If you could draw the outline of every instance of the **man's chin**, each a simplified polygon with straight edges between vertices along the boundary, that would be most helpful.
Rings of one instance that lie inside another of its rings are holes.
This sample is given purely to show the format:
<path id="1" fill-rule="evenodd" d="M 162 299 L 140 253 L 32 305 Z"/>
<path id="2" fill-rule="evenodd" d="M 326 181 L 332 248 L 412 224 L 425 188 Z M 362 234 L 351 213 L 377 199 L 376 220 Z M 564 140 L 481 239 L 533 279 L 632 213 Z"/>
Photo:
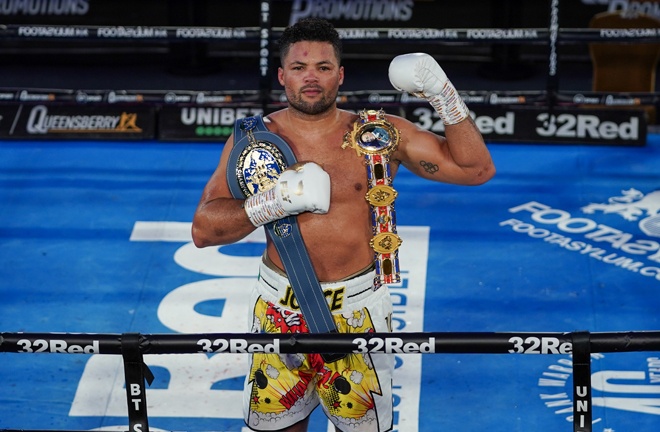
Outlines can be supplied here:
<path id="1" fill-rule="evenodd" d="M 290 106 L 300 112 L 307 115 L 316 115 L 321 114 L 328 111 L 332 108 L 333 104 L 328 102 L 324 100 L 323 102 L 309 103 L 300 102 L 293 103 L 289 102 Z"/>

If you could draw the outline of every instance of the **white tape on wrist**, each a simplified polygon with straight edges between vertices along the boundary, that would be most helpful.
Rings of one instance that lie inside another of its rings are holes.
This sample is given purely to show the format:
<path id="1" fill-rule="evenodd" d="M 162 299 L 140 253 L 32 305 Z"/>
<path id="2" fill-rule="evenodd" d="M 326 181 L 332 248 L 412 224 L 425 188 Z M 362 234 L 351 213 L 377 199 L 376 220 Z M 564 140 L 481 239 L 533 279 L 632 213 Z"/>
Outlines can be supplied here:
<path id="1" fill-rule="evenodd" d="M 469 110 L 464 102 L 451 82 L 448 80 L 445 84 L 440 94 L 432 96 L 428 98 L 429 103 L 432 105 L 439 114 L 442 120 L 445 125 L 451 125 L 459 123 L 466 119 L 469 115 Z"/>
<path id="2" fill-rule="evenodd" d="M 275 186 L 267 191 L 253 195 L 246 199 L 244 203 L 244 209 L 249 219 L 256 228 L 289 215 L 284 209 L 276 197 Z"/>

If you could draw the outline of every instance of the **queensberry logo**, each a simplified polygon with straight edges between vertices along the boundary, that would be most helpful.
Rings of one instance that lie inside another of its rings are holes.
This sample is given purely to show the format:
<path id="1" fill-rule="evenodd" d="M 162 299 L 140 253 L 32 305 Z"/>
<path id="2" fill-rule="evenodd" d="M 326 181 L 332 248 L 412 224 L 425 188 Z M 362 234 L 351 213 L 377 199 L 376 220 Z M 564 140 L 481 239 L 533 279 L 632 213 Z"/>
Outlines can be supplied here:
<path id="1" fill-rule="evenodd" d="M 627 189 L 619 196 L 610 197 L 606 202 L 591 203 L 581 208 L 582 214 L 577 214 L 534 201 L 528 202 L 508 209 L 515 216 L 499 223 L 501 227 L 509 228 L 515 233 L 522 234 L 569 251 L 580 254 L 640 275 L 652 278 L 660 283 L 660 189 L 646 194 L 636 189 Z M 642 234 L 627 231 L 637 231 L 633 225 L 624 230 L 599 222 L 603 215 L 617 215 L 624 221 L 635 223 Z M 582 215 L 594 215 L 589 218 Z"/>
<path id="2" fill-rule="evenodd" d="M 30 134 L 65 133 L 81 133 L 100 132 L 123 133 L 139 133 L 143 130 L 137 125 L 138 119 L 138 113 L 123 112 L 119 115 L 108 115 L 50 114 L 48 106 L 42 105 L 37 105 L 32 108 L 29 114 L 26 126 L 26 131 Z"/>

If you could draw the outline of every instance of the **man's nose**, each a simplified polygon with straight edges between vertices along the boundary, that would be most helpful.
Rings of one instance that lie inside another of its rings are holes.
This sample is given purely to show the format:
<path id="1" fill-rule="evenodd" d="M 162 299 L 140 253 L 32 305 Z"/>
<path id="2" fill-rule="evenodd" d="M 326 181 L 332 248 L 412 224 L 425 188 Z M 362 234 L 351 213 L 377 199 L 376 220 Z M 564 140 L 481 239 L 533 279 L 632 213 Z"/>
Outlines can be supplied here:
<path id="1" fill-rule="evenodd" d="M 307 70 L 304 76 L 304 78 L 306 82 L 313 82 L 318 81 L 318 72 L 312 69 L 308 69 L 310 70 Z"/>

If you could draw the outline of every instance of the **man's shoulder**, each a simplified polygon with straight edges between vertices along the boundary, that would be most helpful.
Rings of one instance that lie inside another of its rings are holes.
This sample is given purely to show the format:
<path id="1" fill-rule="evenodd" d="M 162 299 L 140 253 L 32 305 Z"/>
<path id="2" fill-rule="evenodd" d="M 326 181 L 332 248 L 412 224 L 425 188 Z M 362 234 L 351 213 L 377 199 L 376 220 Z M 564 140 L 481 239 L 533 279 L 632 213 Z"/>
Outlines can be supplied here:
<path id="1" fill-rule="evenodd" d="M 266 114 L 263 115 L 263 119 L 265 123 L 269 123 L 274 122 L 284 114 L 285 109 L 282 109 Z"/>
<path id="2" fill-rule="evenodd" d="M 386 119 L 396 127 L 399 129 L 406 129 L 415 128 L 415 125 L 409 120 L 405 118 L 398 115 L 391 114 L 387 113 L 389 114 L 386 114 Z"/>
<path id="3" fill-rule="evenodd" d="M 263 122 L 268 130 L 275 133 L 279 132 L 282 127 L 283 110 L 279 110 L 274 112 L 273 112 L 263 116 Z"/>

